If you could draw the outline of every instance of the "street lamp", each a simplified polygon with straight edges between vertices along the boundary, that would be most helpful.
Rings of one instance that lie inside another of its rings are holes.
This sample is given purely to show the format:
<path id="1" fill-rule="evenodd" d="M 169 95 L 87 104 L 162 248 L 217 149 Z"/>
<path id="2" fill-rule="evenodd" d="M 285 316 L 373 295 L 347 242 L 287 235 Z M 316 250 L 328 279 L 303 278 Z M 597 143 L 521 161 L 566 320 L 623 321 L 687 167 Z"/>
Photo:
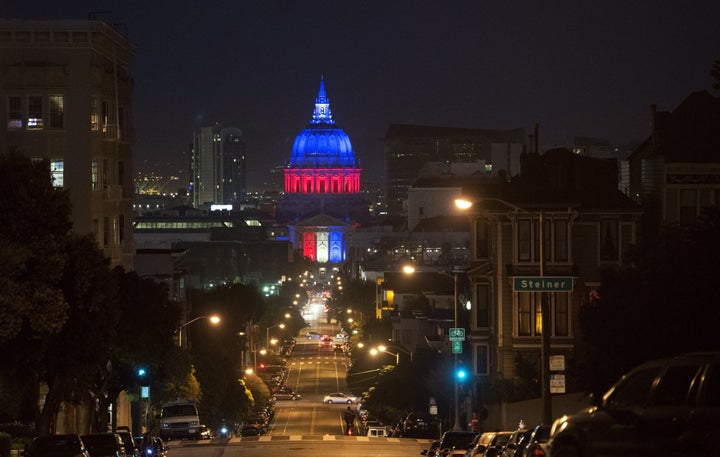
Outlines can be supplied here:
<path id="1" fill-rule="evenodd" d="M 387 347 L 383 345 L 380 345 L 376 348 L 371 349 L 370 353 L 374 356 L 381 352 L 396 357 L 396 366 L 399 365 L 400 359 L 400 351 L 409 355 L 412 364 L 412 359 L 413 353 L 402 348 L 398 346 L 391 346 L 399 351 L 399 352 L 395 353 L 389 351 Z"/>
<path id="2" fill-rule="evenodd" d="M 192 319 L 180 325 L 177 330 L 178 338 L 178 346 L 183 347 L 183 329 L 187 326 L 199 320 L 203 319 L 207 319 L 214 325 L 218 325 L 221 320 L 219 316 L 215 315 L 208 316 L 204 314 L 203 316 L 199 316 Z"/>
<path id="3" fill-rule="evenodd" d="M 270 337 L 269 335 L 270 329 L 278 327 L 282 329 L 283 329 L 285 328 L 285 324 L 283 323 L 267 327 L 266 330 L 266 348 L 269 348 L 270 346 Z"/>
<path id="4" fill-rule="evenodd" d="M 453 370 L 454 392 L 454 421 L 453 430 L 461 430 L 460 422 L 459 401 L 459 387 L 457 374 L 458 368 L 458 358 L 457 353 L 454 353 L 454 366 Z M 453 279 L 454 285 L 453 303 L 454 317 L 454 328 L 458 328 L 458 275 L 457 271 L 452 274 L 441 271 L 435 271 L 439 274 Z M 410 274 L 414 273 L 415 269 L 410 265 L 405 265 L 403 268 L 403 273 Z"/>
<path id="5" fill-rule="evenodd" d="M 544 292 L 540 292 L 541 316 L 541 384 L 542 412 L 543 424 L 552 424 L 552 403 L 550 391 L 549 366 L 550 344 L 550 319 L 548 305 Z M 480 201 L 494 201 L 502 204 L 518 212 L 529 215 L 533 218 L 537 217 L 539 225 L 538 233 L 539 241 L 539 276 L 542 278 L 544 274 L 545 259 L 544 254 L 544 232 L 543 211 L 541 210 L 536 212 L 525 209 L 504 200 L 496 198 L 489 197 L 480 199 Z M 466 210 L 472 207 L 475 202 L 464 198 L 456 198 L 455 203 L 456 207 L 462 210 Z"/>

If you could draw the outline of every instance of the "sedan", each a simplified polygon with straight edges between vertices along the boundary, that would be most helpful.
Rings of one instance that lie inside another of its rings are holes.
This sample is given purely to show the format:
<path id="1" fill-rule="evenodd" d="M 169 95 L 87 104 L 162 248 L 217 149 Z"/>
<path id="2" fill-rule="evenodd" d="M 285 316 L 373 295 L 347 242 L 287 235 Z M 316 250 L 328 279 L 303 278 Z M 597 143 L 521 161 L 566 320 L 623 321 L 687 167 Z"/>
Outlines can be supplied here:
<path id="1" fill-rule="evenodd" d="M 323 402 L 328 404 L 341 403 L 351 404 L 357 402 L 357 397 L 347 395 L 343 393 L 332 393 L 325 396 Z"/>
<path id="2" fill-rule="evenodd" d="M 291 389 L 287 387 L 278 387 L 272 395 L 272 399 L 276 401 L 279 400 L 300 400 L 300 394 L 296 393 Z"/>

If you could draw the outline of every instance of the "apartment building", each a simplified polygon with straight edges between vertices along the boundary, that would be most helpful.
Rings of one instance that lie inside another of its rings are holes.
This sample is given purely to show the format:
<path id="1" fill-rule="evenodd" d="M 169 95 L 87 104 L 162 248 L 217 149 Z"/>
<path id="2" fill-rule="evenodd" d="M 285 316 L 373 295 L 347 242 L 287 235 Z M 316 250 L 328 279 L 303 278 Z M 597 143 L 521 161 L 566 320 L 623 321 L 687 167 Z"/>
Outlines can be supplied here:
<path id="1" fill-rule="evenodd" d="M 135 250 L 132 233 L 132 151 L 133 139 L 132 116 L 132 80 L 129 70 L 136 49 L 119 27 L 101 20 L 75 20 L 49 21 L 0 19 L 0 152 L 16 150 L 32 158 L 49 160 L 54 184 L 69 191 L 72 204 L 71 218 L 76 232 L 83 234 L 92 233 L 113 265 L 132 270 Z"/>

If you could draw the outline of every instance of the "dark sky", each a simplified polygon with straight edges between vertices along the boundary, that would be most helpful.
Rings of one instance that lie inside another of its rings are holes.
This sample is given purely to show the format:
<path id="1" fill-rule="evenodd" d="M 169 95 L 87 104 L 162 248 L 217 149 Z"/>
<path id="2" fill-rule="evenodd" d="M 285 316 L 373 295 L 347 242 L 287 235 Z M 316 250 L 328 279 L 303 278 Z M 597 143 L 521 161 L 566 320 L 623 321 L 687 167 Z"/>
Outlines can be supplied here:
<path id="1" fill-rule="evenodd" d="M 126 25 L 129 37 L 138 48 L 132 70 L 135 81 L 134 115 L 137 138 L 135 148 L 136 168 L 147 166 L 186 168 L 181 155 L 191 141 L 193 127 L 220 123 L 241 128 L 246 136 L 252 187 L 264 180 L 267 169 L 288 159 L 294 137 L 310 120 L 321 74 L 324 78 L 337 126 L 348 132 L 365 174 L 379 175 L 382 168 L 383 136 L 389 123 L 403 123 L 489 129 L 525 128 L 528 134 L 538 122 L 542 147 L 570 143 L 575 135 L 602 138 L 621 144 L 647 137 L 651 103 L 661 110 L 673 110 L 692 90 L 711 90 L 710 66 L 720 57 L 720 0 L 549 1 L 545 0 L 337 0 L 333 1 L 277 0 L 125 0 L 119 1 L 1 0 L 0 15 L 6 18 L 41 19 L 86 19 L 89 12 L 111 11 L 113 21 Z"/>

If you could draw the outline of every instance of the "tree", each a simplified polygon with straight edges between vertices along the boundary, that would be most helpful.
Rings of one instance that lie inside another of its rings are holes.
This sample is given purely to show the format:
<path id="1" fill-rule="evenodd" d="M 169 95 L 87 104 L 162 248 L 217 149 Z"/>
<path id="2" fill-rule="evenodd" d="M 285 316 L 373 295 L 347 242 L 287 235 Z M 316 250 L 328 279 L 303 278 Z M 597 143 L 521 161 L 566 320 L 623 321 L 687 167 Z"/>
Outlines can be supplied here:
<path id="1" fill-rule="evenodd" d="M 48 161 L 33 162 L 17 152 L 0 155 L 0 212 L 3 216 L 3 223 L 0 227 L 0 287 L 3 292 L 0 296 L 0 344 L 9 341 L 24 332 L 25 336 L 39 338 L 58 333 L 67 319 L 68 303 L 64 298 L 59 285 L 63 268 L 63 243 L 72 226 L 69 218 L 70 202 L 67 192 L 52 186 Z"/>
<path id="2" fill-rule="evenodd" d="M 155 379 L 160 382 L 173 334 L 180 316 L 178 306 L 170 302 L 165 288 L 119 269 L 109 270 L 109 263 L 91 235 L 81 236 L 71 232 L 69 199 L 66 192 L 53 186 L 48 162 L 34 162 L 18 153 L 0 155 L 0 210 L 5 218 L 0 230 L 0 303 L 0 348 L 5 354 L 0 372 L 3 384 L 17 394 L 15 418 L 37 423 L 37 432 L 42 435 L 51 433 L 61 404 L 75 405 L 87 412 L 88 421 L 79 432 L 107 430 L 107 404 L 133 383 L 134 365 L 140 361 L 153 364 Z M 37 410 L 40 383 L 46 383 L 48 390 L 42 411 Z"/>
<path id="3" fill-rule="evenodd" d="M 620 269 L 603 271 L 599 296 L 589 300 L 580 310 L 580 323 L 586 347 L 587 365 L 584 369 L 587 388 L 590 392 L 601 393 L 624 372 L 645 360 L 687 352 L 717 349 L 716 331 L 720 324 L 720 316 L 716 311 L 716 289 L 717 260 L 720 256 L 720 212 L 714 209 L 706 211 L 695 226 L 665 226 L 657 238 L 644 240 L 632 249 L 630 256 L 633 261 L 631 265 Z"/>

